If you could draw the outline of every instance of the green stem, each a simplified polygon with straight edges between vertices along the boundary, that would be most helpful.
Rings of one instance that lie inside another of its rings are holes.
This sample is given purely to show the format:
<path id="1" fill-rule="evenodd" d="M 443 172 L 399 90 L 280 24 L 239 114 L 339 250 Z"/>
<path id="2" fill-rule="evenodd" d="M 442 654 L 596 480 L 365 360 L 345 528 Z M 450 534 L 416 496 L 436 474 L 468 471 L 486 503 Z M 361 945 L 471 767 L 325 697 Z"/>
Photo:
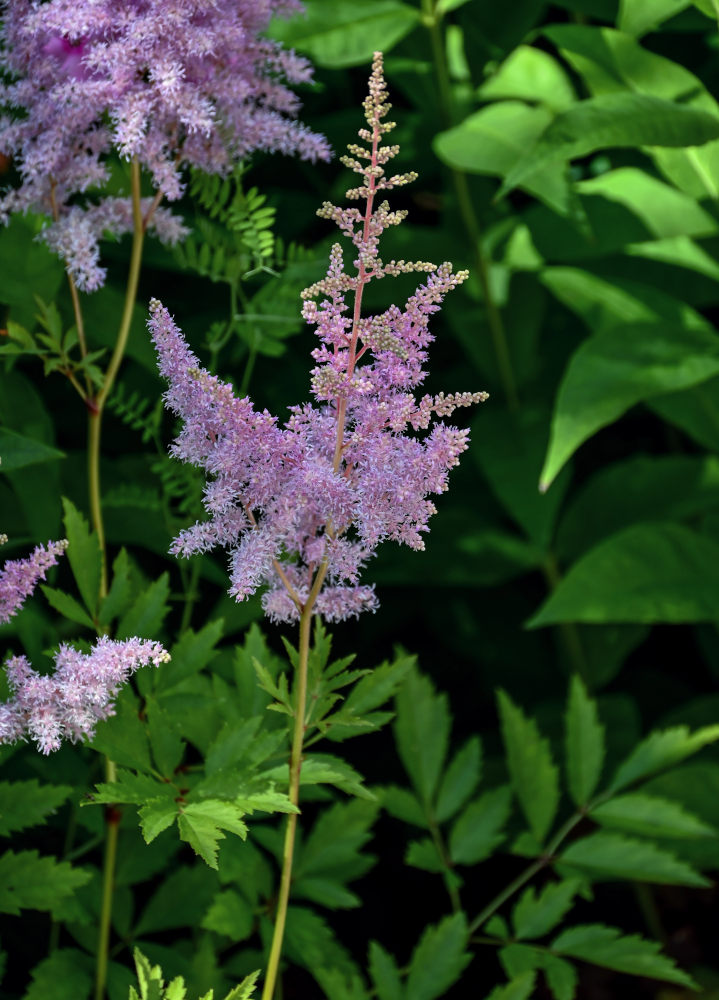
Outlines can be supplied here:
<path id="1" fill-rule="evenodd" d="M 106 810 L 106 835 L 103 871 L 102 897 L 97 950 L 95 995 L 95 1000 L 104 1000 L 107 976 L 113 897 L 120 815 L 115 806 L 108 806 Z M 116 768 L 114 762 L 106 759 L 106 781 L 110 783 L 116 781 Z"/>
<path id="2" fill-rule="evenodd" d="M 449 895 L 453 911 L 457 914 L 461 909 L 461 901 L 458 889 L 453 880 L 453 866 L 449 856 L 439 827 L 433 815 L 426 814 L 429 829 L 431 837 L 443 868 L 444 881 Z"/>
<path id="3" fill-rule="evenodd" d="M 491 901 L 469 925 L 468 931 L 470 935 L 479 929 L 499 908 L 540 871 L 551 862 L 559 846 L 584 817 L 587 812 L 583 811 L 574 814 L 560 829 L 555 837 L 550 843 L 543 855 L 534 862 Z"/>
<path id="4" fill-rule="evenodd" d="M 102 557 L 102 570 L 100 588 L 100 599 L 107 595 L 108 585 L 105 532 L 101 504 L 100 474 L 101 426 L 104 407 L 117 375 L 126 349 L 137 292 L 142 255 L 145 227 L 141 209 L 140 168 L 138 161 L 133 160 L 131 166 L 131 181 L 134 229 L 129 270 L 123 311 L 113 353 L 104 377 L 102 387 L 97 396 L 89 405 L 88 466 L 89 498 L 92 523 L 97 535 Z"/>
<path id="5" fill-rule="evenodd" d="M 290 763 L 289 796 L 292 805 L 298 806 L 305 722 L 310 635 L 314 598 L 306 602 L 300 618 L 299 658 L 296 682 L 297 686 L 297 696 Z M 291 813 L 288 817 L 283 850 L 282 870 L 271 947 L 261 1000 L 272 1000 L 278 975 L 291 886 L 292 866 L 297 824 L 297 813 Z"/>
<path id="6" fill-rule="evenodd" d="M 591 674 L 579 631 L 575 623 L 566 622 L 560 624 L 558 628 L 570 663 L 574 672 L 578 674 L 585 684 L 588 690 L 592 689 Z M 554 592 L 561 581 L 561 573 L 554 553 L 550 551 L 546 556 L 542 569 L 547 583 L 551 592 Z"/>
<path id="7" fill-rule="evenodd" d="M 450 170 L 462 222 L 472 249 L 486 311 L 487 319 L 501 383 L 509 410 L 516 411 L 519 407 L 519 399 L 507 337 L 502 318 L 491 292 L 489 272 L 489 262 L 482 247 L 482 233 L 472 202 L 466 173 L 451 166 Z M 429 32 L 437 81 L 443 127 L 447 130 L 453 123 L 453 108 L 451 84 L 447 67 L 442 33 L 440 28 L 441 16 L 436 13 L 434 0 L 422 0 L 422 11 L 423 21 Z"/>

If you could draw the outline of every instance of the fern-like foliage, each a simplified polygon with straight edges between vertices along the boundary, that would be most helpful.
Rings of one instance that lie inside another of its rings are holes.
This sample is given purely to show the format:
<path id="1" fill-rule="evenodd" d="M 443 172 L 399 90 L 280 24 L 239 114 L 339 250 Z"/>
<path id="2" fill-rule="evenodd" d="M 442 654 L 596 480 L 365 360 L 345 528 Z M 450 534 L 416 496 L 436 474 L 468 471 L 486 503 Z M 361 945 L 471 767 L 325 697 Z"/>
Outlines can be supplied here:
<path id="1" fill-rule="evenodd" d="M 134 957 L 139 987 L 139 991 L 130 985 L 129 1000 L 186 1000 L 186 988 L 184 980 L 180 975 L 165 985 L 161 967 L 157 965 L 153 966 L 139 949 L 134 949 Z M 242 982 L 229 991 L 224 1000 L 250 1000 L 254 993 L 257 979 L 259 975 L 259 970 L 244 978 Z M 213 1000 L 213 990 L 209 990 L 200 1000 Z"/>

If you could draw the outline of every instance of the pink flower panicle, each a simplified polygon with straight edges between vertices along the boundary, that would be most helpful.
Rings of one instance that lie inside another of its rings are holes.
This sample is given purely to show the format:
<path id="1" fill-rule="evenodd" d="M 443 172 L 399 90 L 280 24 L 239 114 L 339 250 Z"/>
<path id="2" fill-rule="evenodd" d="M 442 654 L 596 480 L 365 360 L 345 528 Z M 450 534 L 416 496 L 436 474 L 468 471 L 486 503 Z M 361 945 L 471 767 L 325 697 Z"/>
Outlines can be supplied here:
<path id="1" fill-rule="evenodd" d="M 31 556 L 24 559 L 6 561 L 0 572 L 0 623 L 8 622 L 33 592 L 39 581 L 44 580 L 47 570 L 56 564 L 58 559 L 64 552 L 67 546 L 66 539 L 49 543 L 45 546 L 37 546 Z M 4 544 L 8 537 L 0 534 L 0 543 Z"/>
<path id="2" fill-rule="evenodd" d="M 166 309 L 153 299 L 150 324 L 162 374 L 170 381 L 165 402 L 185 423 L 171 450 L 176 457 L 203 468 L 209 477 L 203 502 L 210 518 L 180 533 L 173 551 L 187 555 L 219 545 L 230 549 L 230 591 L 239 601 L 265 585 L 264 610 L 276 622 L 296 619 L 315 585 L 317 611 L 329 620 L 341 620 L 378 606 L 373 587 L 359 584 L 362 569 L 380 542 L 390 539 L 422 550 L 429 519 L 436 509 L 429 496 L 446 491 L 448 474 L 468 445 L 468 431 L 438 421 L 459 408 L 485 400 L 486 392 L 416 397 L 413 391 L 424 381 L 428 346 L 433 339 L 427 325 L 447 294 L 466 278 L 466 272 L 453 272 L 451 265 L 381 260 L 378 239 L 386 227 L 400 223 L 406 213 L 391 211 L 387 203 L 374 204 L 377 193 L 411 181 L 415 174 L 386 175 L 384 168 L 398 148 L 380 144 L 394 124 L 383 120 L 389 110 L 380 54 L 376 53 L 365 110 L 368 127 L 358 134 L 368 146 L 351 145 L 344 162 L 361 175 L 361 185 L 348 192 L 349 198 L 364 199 L 364 211 L 325 204 L 318 214 L 334 220 L 355 249 L 354 274 L 345 273 L 341 246 L 333 246 L 327 276 L 305 291 L 304 317 L 315 326 L 320 343 L 313 352 L 312 391 L 316 402 L 293 407 L 283 426 L 270 413 L 255 411 L 249 398 L 235 399 L 231 387 L 201 368 Z M 362 293 L 368 282 L 414 270 L 429 274 L 402 309 L 393 306 L 378 315 L 361 316 Z"/>
<path id="3" fill-rule="evenodd" d="M 6 664 L 7 679 L 12 693 L 11 699 L 0 706 L 0 745 L 27 738 L 34 740 L 42 753 L 47 754 L 59 748 L 63 739 L 74 741 L 93 736 L 97 722 L 114 714 L 112 700 L 133 672 L 148 663 L 158 665 L 169 660 L 169 655 L 159 643 L 135 638 L 123 641 L 114 641 L 102 636 L 87 655 L 63 644 L 55 656 L 55 669 L 51 675 L 42 675 L 33 670 L 25 655 L 11 657 Z"/>
<path id="4" fill-rule="evenodd" d="M 295 120 L 300 102 L 283 81 L 296 85 L 312 78 L 309 62 L 260 35 L 273 15 L 289 15 L 301 7 L 293 0 L 48 0 L 15 0 L 5 5 L 0 35 L 0 66 L 12 81 L 0 84 L 0 104 L 12 112 L 0 118 L 0 153 L 15 158 L 22 184 L 0 197 L 0 221 L 7 221 L 11 212 L 32 210 L 52 217 L 44 236 L 53 248 L 59 243 L 65 260 L 93 260 L 86 242 L 100 238 L 96 215 L 85 229 L 76 219 L 82 208 L 97 209 L 92 199 L 77 198 L 105 185 L 109 178 L 108 154 L 115 148 L 124 158 L 135 158 L 151 173 L 155 188 L 170 202 L 182 196 L 181 168 L 188 163 L 210 173 L 221 173 L 255 150 L 299 155 L 310 160 L 329 158 L 327 141 Z M 102 273 L 86 263 L 90 277 L 85 286 L 90 291 L 102 281 Z M 82 243 L 76 252 L 67 244 L 73 235 Z M 73 214 L 73 225 L 62 227 L 67 214 Z M 83 266 L 78 265 L 78 284 L 83 283 Z"/>

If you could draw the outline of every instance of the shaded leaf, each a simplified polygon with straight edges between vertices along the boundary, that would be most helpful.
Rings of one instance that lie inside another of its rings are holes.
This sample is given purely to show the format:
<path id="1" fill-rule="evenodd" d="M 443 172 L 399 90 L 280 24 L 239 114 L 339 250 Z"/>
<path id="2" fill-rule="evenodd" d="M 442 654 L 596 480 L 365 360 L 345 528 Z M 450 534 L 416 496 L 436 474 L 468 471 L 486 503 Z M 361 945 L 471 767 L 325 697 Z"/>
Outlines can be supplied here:
<path id="1" fill-rule="evenodd" d="M 449 839 L 449 851 L 452 861 L 458 864 L 475 864 L 490 856 L 498 845 L 505 839 L 504 828 L 511 812 L 512 795 L 509 787 L 505 786 L 485 792 L 477 801 L 470 804 L 461 814 L 452 827 Z"/>
<path id="2" fill-rule="evenodd" d="M 83 1000 L 90 996 L 93 980 L 93 965 L 91 957 L 76 948 L 63 948 L 53 952 L 32 970 L 32 982 L 25 993 L 23 1000 Z"/>
<path id="3" fill-rule="evenodd" d="M 570 867 L 596 880 L 617 879 L 629 879 L 660 884 L 704 887 L 712 884 L 687 864 L 669 852 L 659 848 L 653 844 L 612 833 L 598 832 L 575 841 L 559 857 L 557 862 L 564 871 Z"/>
<path id="4" fill-rule="evenodd" d="M 691 732 L 687 726 L 678 726 L 649 734 L 631 753 L 619 767 L 609 787 L 609 791 L 614 793 L 642 779 L 673 766 L 696 753 L 704 747 L 719 740 L 719 725 L 711 725 Z"/>
<path id="5" fill-rule="evenodd" d="M 368 961 L 370 975 L 378 996 L 379 1000 L 403 1000 L 404 996 L 401 979 L 401 974 L 394 957 L 375 941 L 371 941 L 369 946 Z"/>
<path id="6" fill-rule="evenodd" d="M 409 674 L 396 698 L 397 716 L 394 726 L 395 736 L 399 753 L 405 768 L 421 799 L 428 805 L 433 799 L 446 754 L 450 727 L 450 718 L 447 697 L 443 694 L 436 694 L 430 679 L 414 671 Z"/>
<path id="7" fill-rule="evenodd" d="M 81 596 L 91 615 L 95 615 L 98 601 L 102 559 L 97 535 L 90 531 L 87 521 L 83 516 L 67 498 L 63 498 L 64 521 L 65 531 L 68 542 L 67 556 Z"/>
<path id="8" fill-rule="evenodd" d="M 90 880 L 91 872 L 76 868 L 65 862 L 57 862 L 53 857 L 42 857 L 34 850 L 17 852 L 7 851 L 0 857 L 0 912 L 16 915 L 23 909 L 52 910 L 78 888 Z"/>
<path id="9" fill-rule="evenodd" d="M 73 792 L 72 786 L 41 784 L 35 779 L 23 781 L 0 782 L 0 836 L 6 837 L 12 832 L 21 830 L 44 822 L 46 817 L 62 805 Z"/>
<path id="10" fill-rule="evenodd" d="M 30 438 L 3 426 L 0 430 L 0 473 L 5 473 L 32 465 L 60 459 L 66 457 L 63 452 L 41 441 Z"/>
<path id="11" fill-rule="evenodd" d="M 413 952 L 410 962 L 406 990 L 407 996 L 415 1000 L 433 1000 L 444 995 L 445 991 L 458 980 L 462 972 L 472 958 L 465 950 L 468 937 L 466 922 L 464 914 L 456 914 L 446 918 L 437 925 L 427 928 Z"/>
<path id="12" fill-rule="evenodd" d="M 556 883 L 548 883 L 538 895 L 534 887 L 526 889 L 511 912 L 515 935 L 518 940 L 540 938 L 554 928 L 572 908 L 574 897 L 579 890 L 581 883 L 573 878 Z"/>
<path id="13" fill-rule="evenodd" d="M 570 793 L 576 805 L 584 807 L 596 788 L 601 774 L 605 751 L 604 728 L 599 721 L 596 702 L 589 698 L 583 681 L 576 675 L 572 678 L 566 717 L 566 757 L 567 777 Z"/>
<path id="14" fill-rule="evenodd" d="M 442 823 L 454 816 L 472 794 L 479 783 L 481 774 L 482 752 L 481 744 L 478 735 L 470 738 L 452 759 L 440 783 L 435 810 L 435 818 L 437 822 Z"/>

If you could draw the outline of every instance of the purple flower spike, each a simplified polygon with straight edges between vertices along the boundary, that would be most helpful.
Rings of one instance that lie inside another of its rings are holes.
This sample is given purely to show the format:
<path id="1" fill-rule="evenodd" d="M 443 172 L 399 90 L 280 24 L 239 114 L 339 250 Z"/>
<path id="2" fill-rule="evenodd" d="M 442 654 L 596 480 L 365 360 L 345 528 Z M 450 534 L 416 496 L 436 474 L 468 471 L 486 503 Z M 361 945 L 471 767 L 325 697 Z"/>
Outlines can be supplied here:
<path id="1" fill-rule="evenodd" d="M 264 585 L 263 609 L 273 621 L 294 621 L 308 604 L 330 621 L 342 620 L 378 606 L 373 588 L 359 583 L 362 569 L 380 542 L 390 539 L 420 550 L 435 506 L 428 497 L 446 491 L 449 472 L 468 445 L 468 431 L 435 420 L 450 416 L 455 409 L 485 400 L 486 392 L 414 396 L 426 375 L 427 346 L 433 341 L 428 322 L 447 294 L 466 278 L 466 272 L 453 272 L 451 265 L 381 260 L 378 240 L 385 228 L 400 223 L 406 213 L 391 211 L 387 202 L 375 203 L 377 194 L 415 179 L 414 173 L 386 177 L 384 166 L 399 150 L 381 142 L 395 124 L 383 120 L 389 108 L 380 55 L 376 53 L 365 110 L 367 126 L 358 133 L 366 146 L 352 145 L 343 161 L 361 176 L 361 185 L 347 192 L 350 198 L 364 200 L 364 211 L 325 204 L 318 214 L 334 221 L 353 246 L 355 274 L 345 272 L 341 246 L 333 246 L 327 276 L 303 293 L 305 319 L 316 327 L 319 344 L 312 353 L 312 402 L 294 406 L 283 426 L 267 412 L 257 413 L 248 398 L 236 399 L 230 387 L 202 368 L 164 307 L 153 299 L 150 324 L 162 374 L 169 382 L 165 402 L 185 423 L 172 449 L 174 456 L 203 468 L 209 477 L 203 501 L 210 519 L 186 529 L 174 542 L 174 551 L 185 555 L 219 546 L 230 549 L 230 593 L 240 601 Z M 407 272 L 428 272 L 428 277 L 402 309 L 393 306 L 378 315 L 362 316 L 362 294 L 368 282 Z"/>
<path id="2" fill-rule="evenodd" d="M 55 658 L 55 669 L 52 675 L 41 675 L 34 671 L 25 656 L 11 657 L 6 664 L 7 679 L 14 697 L 0 706 L 0 744 L 27 738 L 34 740 L 42 753 L 47 754 L 59 748 L 63 739 L 74 741 L 93 736 L 97 722 L 114 714 L 113 699 L 132 673 L 149 662 L 158 665 L 169 660 L 169 655 L 159 643 L 134 638 L 124 641 L 114 641 L 102 636 L 88 655 L 62 644 Z"/>
<path id="3" fill-rule="evenodd" d="M 39 581 L 44 580 L 47 570 L 56 564 L 58 559 L 64 552 L 67 546 L 66 539 L 55 542 L 50 542 L 45 546 L 37 546 L 31 556 L 24 559 L 6 561 L 0 572 L 0 623 L 6 623 L 20 608 L 25 601 L 33 592 Z M 4 543 L 8 538 L 4 535 L 0 535 L 0 542 Z"/>

